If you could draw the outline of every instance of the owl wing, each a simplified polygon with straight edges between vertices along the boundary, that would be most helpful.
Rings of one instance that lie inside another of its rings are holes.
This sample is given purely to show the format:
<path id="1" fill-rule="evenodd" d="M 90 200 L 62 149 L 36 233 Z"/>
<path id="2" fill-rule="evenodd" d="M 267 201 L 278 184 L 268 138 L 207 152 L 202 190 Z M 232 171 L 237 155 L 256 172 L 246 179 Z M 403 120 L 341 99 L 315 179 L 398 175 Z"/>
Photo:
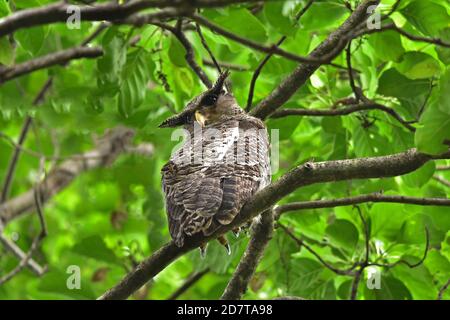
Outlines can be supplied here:
<path id="1" fill-rule="evenodd" d="M 230 162 L 222 161 L 217 164 L 211 159 L 204 159 L 203 163 L 198 164 L 180 163 L 180 161 L 170 161 L 162 168 L 162 178 L 163 190 L 165 195 L 170 234 L 178 246 L 183 246 L 185 235 L 190 235 L 201 232 L 207 235 L 213 233 L 219 226 L 231 223 L 247 200 L 259 189 L 267 184 L 270 178 L 267 134 L 263 134 L 264 144 L 259 147 L 248 147 L 242 162 Z M 234 154 L 240 144 L 249 144 L 249 140 L 240 140 L 230 143 L 229 135 L 225 134 L 225 140 L 217 139 L 204 149 L 204 153 L 215 152 L 212 157 L 223 159 L 228 155 Z M 174 156 L 171 160 L 180 160 L 180 154 Z M 193 150 L 183 153 L 191 158 L 190 154 Z M 191 149 L 196 149 L 194 144 Z"/>

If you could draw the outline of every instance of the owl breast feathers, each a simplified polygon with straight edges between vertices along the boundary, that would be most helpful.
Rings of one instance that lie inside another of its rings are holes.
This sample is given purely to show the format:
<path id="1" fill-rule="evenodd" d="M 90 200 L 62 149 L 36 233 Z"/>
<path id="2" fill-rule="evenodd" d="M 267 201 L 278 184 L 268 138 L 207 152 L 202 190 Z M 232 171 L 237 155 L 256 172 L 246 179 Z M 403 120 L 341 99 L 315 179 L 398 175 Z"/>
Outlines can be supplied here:
<path id="1" fill-rule="evenodd" d="M 258 119 L 243 113 L 231 116 L 209 126 L 195 128 L 189 131 L 188 137 L 181 148 L 173 154 L 170 160 L 162 169 L 162 183 L 165 196 L 169 227 L 169 231 L 177 246 L 183 246 L 185 237 L 201 232 L 205 235 L 209 235 L 222 225 L 226 225 L 232 222 L 248 199 L 257 191 L 268 184 L 270 180 L 269 145 L 267 132 L 263 122 Z"/>

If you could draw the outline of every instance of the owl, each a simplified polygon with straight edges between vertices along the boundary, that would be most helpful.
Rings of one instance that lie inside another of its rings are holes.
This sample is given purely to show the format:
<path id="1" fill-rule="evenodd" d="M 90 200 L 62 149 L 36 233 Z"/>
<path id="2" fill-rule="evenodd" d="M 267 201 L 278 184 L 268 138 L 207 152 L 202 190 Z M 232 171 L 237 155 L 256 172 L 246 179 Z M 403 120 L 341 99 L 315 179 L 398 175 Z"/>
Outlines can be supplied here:
<path id="1" fill-rule="evenodd" d="M 182 247 L 186 238 L 200 232 L 207 236 L 216 231 L 220 226 L 230 224 L 239 213 L 246 201 L 260 189 L 270 183 L 269 141 L 265 124 L 259 119 L 249 115 L 241 109 L 231 92 L 225 89 L 225 81 L 229 73 L 224 71 L 213 86 L 189 102 L 183 111 L 165 120 L 159 127 L 180 127 L 185 137 L 182 146 L 172 154 L 170 159 L 161 169 L 163 190 L 170 234 L 177 246 Z M 230 252 L 230 247 L 226 238 L 222 236 L 217 239 Z M 203 257 L 205 253 L 206 244 L 199 247 Z"/>

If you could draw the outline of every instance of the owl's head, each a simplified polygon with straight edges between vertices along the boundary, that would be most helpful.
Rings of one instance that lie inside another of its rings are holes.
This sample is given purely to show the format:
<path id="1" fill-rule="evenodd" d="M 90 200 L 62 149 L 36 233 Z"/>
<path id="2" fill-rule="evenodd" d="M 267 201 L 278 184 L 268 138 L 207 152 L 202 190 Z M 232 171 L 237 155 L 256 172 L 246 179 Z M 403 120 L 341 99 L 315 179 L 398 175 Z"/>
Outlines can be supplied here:
<path id="1" fill-rule="evenodd" d="M 231 93 L 227 92 L 224 88 L 226 78 L 229 76 L 229 72 L 225 71 L 219 75 L 219 78 L 211 88 L 199 95 L 189 102 L 182 112 L 170 117 L 160 124 L 159 128 L 171 127 L 175 127 L 183 125 L 192 125 L 196 121 L 202 126 L 207 126 L 219 121 L 225 117 L 234 115 L 243 112 L 239 106 Z"/>

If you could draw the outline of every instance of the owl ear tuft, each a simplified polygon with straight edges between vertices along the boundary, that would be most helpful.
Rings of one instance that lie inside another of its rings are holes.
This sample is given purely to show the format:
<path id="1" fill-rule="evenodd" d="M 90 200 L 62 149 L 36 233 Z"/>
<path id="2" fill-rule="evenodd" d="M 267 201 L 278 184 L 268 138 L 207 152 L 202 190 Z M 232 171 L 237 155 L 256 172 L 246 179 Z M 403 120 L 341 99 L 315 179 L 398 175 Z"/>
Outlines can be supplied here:
<path id="1" fill-rule="evenodd" d="M 227 78 L 230 74 L 229 70 L 226 70 L 220 74 L 219 77 L 211 89 L 211 91 L 217 94 L 218 96 L 221 92 L 222 93 L 224 85 L 226 86 L 226 80 Z"/>

